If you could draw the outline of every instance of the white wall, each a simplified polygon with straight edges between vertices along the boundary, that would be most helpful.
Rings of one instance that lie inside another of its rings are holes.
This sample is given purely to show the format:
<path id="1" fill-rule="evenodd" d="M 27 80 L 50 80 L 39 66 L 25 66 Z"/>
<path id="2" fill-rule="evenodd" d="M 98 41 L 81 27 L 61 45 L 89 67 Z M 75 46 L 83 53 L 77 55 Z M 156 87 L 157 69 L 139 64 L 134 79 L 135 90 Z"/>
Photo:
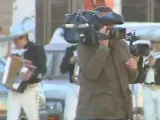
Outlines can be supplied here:
<path id="1" fill-rule="evenodd" d="M 14 0 L 13 3 L 13 11 L 12 24 L 19 22 L 20 22 L 27 17 L 31 18 L 31 19 L 35 25 L 35 14 L 36 16 L 35 9 L 35 2 L 37 1 L 33 0 Z M 30 33 L 29 34 L 30 39 L 35 42 L 35 28 L 34 26 L 34 30 Z"/>
<path id="2" fill-rule="evenodd" d="M 122 0 L 114 0 L 114 9 L 113 7 L 114 12 L 119 13 L 117 14 L 122 14 Z"/>

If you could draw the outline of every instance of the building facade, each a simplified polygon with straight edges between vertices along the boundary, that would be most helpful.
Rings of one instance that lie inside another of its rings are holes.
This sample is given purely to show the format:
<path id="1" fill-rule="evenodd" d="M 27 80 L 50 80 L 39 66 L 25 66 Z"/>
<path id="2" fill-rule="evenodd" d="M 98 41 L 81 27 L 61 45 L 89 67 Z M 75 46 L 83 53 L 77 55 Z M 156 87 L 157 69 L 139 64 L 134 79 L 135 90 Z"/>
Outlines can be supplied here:
<path id="1" fill-rule="evenodd" d="M 10 27 L 12 20 L 12 1 L 14 0 L 0 0 L 0 10 L 1 8 L 0 13 L 0 27 L 2 27 L 6 29 L 8 29 Z"/>

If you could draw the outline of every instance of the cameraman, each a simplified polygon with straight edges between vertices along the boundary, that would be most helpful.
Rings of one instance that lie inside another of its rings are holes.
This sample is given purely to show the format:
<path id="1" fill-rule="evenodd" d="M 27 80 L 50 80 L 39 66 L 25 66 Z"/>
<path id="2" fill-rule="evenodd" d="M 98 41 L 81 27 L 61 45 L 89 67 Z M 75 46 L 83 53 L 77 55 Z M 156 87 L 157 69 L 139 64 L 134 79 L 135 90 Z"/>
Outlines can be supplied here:
<path id="1" fill-rule="evenodd" d="M 86 45 L 82 43 L 79 43 L 78 48 L 78 56 L 80 67 L 79 79 L 80 89 L 79 94 L 79 98 L 76 115 L 76 120 L 125 120 L 132 119 L 132 101 L 131 94 L 129 90 L 129 82 L 131 82 L 135 79 L 137 72 L 137 61 L 130 57 L 127 43 L 123 40 L 101 40 L 98 45 Z M 94 10 L 99 11 L 103 15 L 113 11 L 107 7 L 99 7 Z M 105 26 L 99 31 L 104 35 L 107 28 L 114 28 L 114 24 L 109 26 Z"/>

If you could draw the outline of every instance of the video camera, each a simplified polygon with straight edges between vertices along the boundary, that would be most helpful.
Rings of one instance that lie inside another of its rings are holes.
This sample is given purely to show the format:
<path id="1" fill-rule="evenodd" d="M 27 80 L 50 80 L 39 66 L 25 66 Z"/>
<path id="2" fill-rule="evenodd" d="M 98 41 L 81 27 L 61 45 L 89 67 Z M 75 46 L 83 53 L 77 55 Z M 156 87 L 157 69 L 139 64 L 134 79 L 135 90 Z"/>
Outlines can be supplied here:
<path id="1" fill-rule="evenodd" d="M 142 39 L 138 36 L 136 36 L 136 32 L 135 31 L 133 32 L 127 33 L 125 40 L 129 42 L 129 47 L 130 53 L 134 56 L 139 56 L 144 57 L 149 55 L 150 49 L 149 41 L 147 42 L 143 40 L 140 40 Z"/>
<path id="2" fill-rule="evenodd" d="M 126 28 L 120 27 L 116 27 L 111 29 L 107 29 L 105 34 L 103 34 L 99 33 L 99 30 L 105 25 L 112 25 L 117 24 L 119 25 L 124 23 L 124 21 L 123 16 L 120 15 L 113 12 L 102 16 L 99 12 L 95 11 L 90 11 L 86 10 L 84 11 L 80 11 L 76 13 L 70 14 L 65 15 L 65 24 L 62 26 L 64 30 L 64 35 L 63 33 L 65 40 L 69 43 L 77 43 L 81 42 L 85 44 L 96 44 L 100 43 L 97 41 L 106 39 L 113 40 L 120 39 L 124 39 L 127 41 L 129 41 L 129 45 L 130 53 L 134 56 L 146 56 L 149 54 L 150 48 L 148 44 L 134 44 L 135 42 L 140 40 L 141 38 L 137 36 L 136 35 L 134 30 L 134 33 L 126 33 Z"/>
<path id="3" fill-rule="evenodd" d="M 124 22 L 123 16 L 120 15 L 113 12 L 102 16 L 99 12 L 95 11 L 94 11 L 84 10 L 86 11 L 81 11 L 71 14 L 69 14 L 65 15 L 65 24 L 62 26 L 64 30 L 64 34 L 63 34 L 66 41 L 70 43 L 77 43 L 81 42 L 85 44 L 98 44 L 99 39 L 100 40 L 109 39 L 109 40 L 116 39 L 124 39 L 126 36 L 126 29 L 124 28 L 118 28 L 108 29 L 106 30 L 106 34 L 103 34 L 99 33 L 99 30 L 105 25 L 123 24 Z"/>

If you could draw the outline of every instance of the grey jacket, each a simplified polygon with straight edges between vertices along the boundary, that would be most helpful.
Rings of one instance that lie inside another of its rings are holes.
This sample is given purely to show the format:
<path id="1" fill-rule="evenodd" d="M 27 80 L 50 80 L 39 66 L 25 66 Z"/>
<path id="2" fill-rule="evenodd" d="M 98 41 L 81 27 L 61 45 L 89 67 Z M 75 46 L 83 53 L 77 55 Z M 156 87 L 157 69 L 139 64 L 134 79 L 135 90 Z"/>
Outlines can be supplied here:
<path id="1" fill-rule="evenodd" d="M 125 62 L 129 60 L 130 56 L 127 43 L 123 40 L 119 40 L 112 43 L 113 50 L 112 48 L 108 48 L 101 44 L 99 45 L 85 45 L 80 43 L 78 47 L 78 52 L 80 68 L 79 84 L 80 84 L 79 100 L 78 102 L 76 118 L 80 118 L 89 119 L 93 118 L 108 119 L 118 119 L 132 116 L 132 102 L 131 93 L 129 90 L 129 83 L 135 80 L 135 79 L 137 72 L 127 68 L 125 64 Z"/>

